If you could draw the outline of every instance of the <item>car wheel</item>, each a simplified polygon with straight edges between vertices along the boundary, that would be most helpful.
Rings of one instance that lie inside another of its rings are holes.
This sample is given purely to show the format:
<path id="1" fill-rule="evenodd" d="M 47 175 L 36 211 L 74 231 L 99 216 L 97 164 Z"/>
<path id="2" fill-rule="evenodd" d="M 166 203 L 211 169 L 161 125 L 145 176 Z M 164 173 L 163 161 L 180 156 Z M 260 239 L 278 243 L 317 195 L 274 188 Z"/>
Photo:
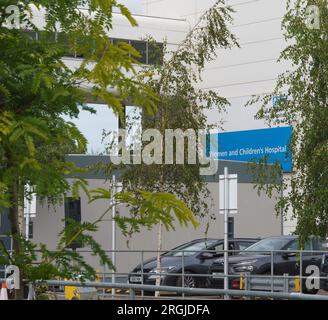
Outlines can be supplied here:
<path id="1" fill-rule="evenodd" d="M 176 282 L 176 286 L 182 288 L 182 287 L 187 288 L 195 288 L 199 287 L 199 283 L 197 279 L 193 276 L 191 272 L 186 270 L 186 271 L 184 272 L 188 274 L 183 276 L 185 277 L 180 276 L 178 277 Z M 183 279 L 183 286 L 182 283 L 182 277 Z"/>
<path id="2" fill-rule="evenodd" d="M 197 286 L 197 282 L 195 277 L 189 274 L 183 277 L 183 287 L 188 288 L 196 288 Z M 176 285 L 178 287 L 182 287 L 182 276 L 180 277 L 178 277 Z"/>

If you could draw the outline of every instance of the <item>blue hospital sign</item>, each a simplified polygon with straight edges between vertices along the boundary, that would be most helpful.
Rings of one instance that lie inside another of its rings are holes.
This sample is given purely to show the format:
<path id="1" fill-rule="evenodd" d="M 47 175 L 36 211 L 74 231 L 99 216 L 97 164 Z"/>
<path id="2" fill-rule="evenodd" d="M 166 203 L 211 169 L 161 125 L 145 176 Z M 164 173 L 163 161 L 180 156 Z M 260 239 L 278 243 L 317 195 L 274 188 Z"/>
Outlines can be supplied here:
<path id="1" fill-rule="evenodd" d="M 292 172 L 292 157 L 289 151 L 289 144 L 292 133 L 292 127 L 281 127 L 279 128 L 275 128 L 254 130 L 234 132 L 225 132 L 211 135 L 207 147 L 207 155 L 211 155 L 215 159 L 248 162 L 257 162 L 261 159 L 266 159 L 267 163 L 274 164 L 277 162 L 281 165 L 284 172 Z"/>

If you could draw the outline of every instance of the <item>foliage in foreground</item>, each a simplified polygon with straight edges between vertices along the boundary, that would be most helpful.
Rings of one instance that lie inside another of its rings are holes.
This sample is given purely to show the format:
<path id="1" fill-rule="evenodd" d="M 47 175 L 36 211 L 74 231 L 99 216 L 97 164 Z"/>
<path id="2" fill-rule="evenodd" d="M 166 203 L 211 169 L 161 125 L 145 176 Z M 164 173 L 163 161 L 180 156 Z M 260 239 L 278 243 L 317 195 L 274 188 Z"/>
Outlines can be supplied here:
<path id="1" fill-rule="evenodd" d="M 15 265 L 19 267 L 22 279 L 27 283 L 58 278 L 85 281 L 93 281 L 96 277 L 96 272 L 93 266 L 86 262 L 83 253 L 78 250 L 73 250 L 69 247 L 74 243 L 83 248 L 81 251 L 89 250 L 95 258 L 99 259 L 99 264 L 106 267 L 111 270 L 116 270 L 107 254 L 107 253 L 97 241 L 95 241 L 92 235 L 97 232 L 100 224 L 107 216 L 111 210 L 110 206 L 98 219 L 92 222 L 84 222 L 80 223 L 70 219 L 66 220 L 66 226 L 60 234 L 56 250 L 49 250 L 45 244 L 35 244 L 21 236 L 15 236 L 17 241 L 20 245 L 21 251 L 8 252 L 3 243 L 0 240 L 0 265 Z M 190 209 L 180 200 L 173 195 L 166 193 L 152 193 L 140 190 L 137 195 L 132 193 L 117 193 L 115 196 L 116 203 L 123 204 L 138 208 L 134 213 L 134 217 L 125 217 L 119 215 L 116 219 L 117 225 L 121 229 L 123 234 L 127 236 L 134 232 L 140 231 L 140 227 L 145 227 L 149 229 L 160 222 L 162 222 L 168 230 L 174 230 L 174 220 L 177 219 L 181 224 L 187 226 L 190 222 L 195 228 L 198 224 Z M 90 202 L 96 201 L 100 198 L 110 200 L 112 196 L 108 190 L 104 189 L 97 189 L 90 192 Z"/>
<path id="2" fill-rule="evenodd" d="M 285 33 L 285 39 L 290 43 L 281 54 L 279 61 L 289 61 L 292 65 L 292 70 L 287 71 L 279 76 L 275 89 L 272 94 L 254 99 L 250 103 L 260 101 L 262 106 L 258 114 L 259 118 L 267 117 L 269 124 L 280 125 L 290 125 L 294 128 L 290 144 L 290 151 L 293 157 L 293 173 L 290 177 L 282 186 L 285 191 L 285 196 L 278 201 L 279 214 L 281 209 L 285 215 L 292 209 L 293 217 L 298 220 L 296 234 L 300 235 L 300 240 L 303 244 L 311 234 L 325 238 L 327 234 L 328 224 L 328 168 L 327 164 L 328 154 L 328 131 L 327 127 L 328 111 L 327 104 L 328 80 L 328 44 L 327 40 L 328 28 L 328 9 L 325 1 L 295 0 L 297 1 L 287 1 L 287 11 L 283 20 L 283 26 Z M 320 29 L 312 29 L 305 23 L 309 20 L 307 7 L 312 4 L 319 6 L 320 20 Z M 270 194 L 274 188 L 280 190 L 281 185 L 277 184 L 266 188 Z M 277 106 L 272 106 L 272 97 L 281 97 Z"/>

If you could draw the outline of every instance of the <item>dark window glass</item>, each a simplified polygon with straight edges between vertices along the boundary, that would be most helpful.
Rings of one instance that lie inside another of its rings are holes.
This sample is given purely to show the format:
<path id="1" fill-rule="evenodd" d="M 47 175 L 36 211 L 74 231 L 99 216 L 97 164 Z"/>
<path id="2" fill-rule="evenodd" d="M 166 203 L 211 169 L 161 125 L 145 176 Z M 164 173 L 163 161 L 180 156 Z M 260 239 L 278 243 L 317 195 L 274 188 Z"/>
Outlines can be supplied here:
<path id="1" fill-rule="evenodd" d="M 120 42 L 124 42 L 129 44 L 131 42 L 129 40 L 125 39 L 112 39 L 113 44 L 116 44 Z"/>
<path id="2" fill-rule="evenodd" d="M 173 249 L 163 254 L 163 256 L 175 256 L 175 257 L 184 255 L 185 256 L 191 256 L 202 251 L 207 250 L 208 250 L 215 241 L 216 240 L 209 240 L 205 241 L 201 240 L 202 241 L 188 243 L 184 244 Z M 182 251 L 184 251 L 185 250 L 184 254 Z"/>
<path id="3" fill-rule="evenodd" d="M 47 31 L 39 31 L 38 34 L 38 40 L 48 43 L 55 43 L 56 41 L 56 33 Z"/>
<path id="4" fill-rule="evenodd" d="M 163 44 L 159 43 L 148 43 L 148 60 L 147 62 L 149 65 L 162 64 L 163 60 Z"/>
<path id="5" fill-rule="evenodd" d="M 69 219 L 74 220 L 78 222 L 81 222 L 81 202 L 80 198 L 78 199 L 71 198 L 69 197 L 70 198 L 65 198 L 65 219 Z M 75 242 L 73 242 L 69 247 L 73 249 L 81 248 L 81 246 L 79 243 Z M 67 220 L 66 223 L 67 225 Z"/>
<path id="6" fill-rule="evenodd" d="M 139 58 L 134 58 L 138 61 L 143 64 L 147 64 L 147 43 L 143 41 L 131 41 L 131 45 L 139 52 L 140 56 Z"/>
<path id="7" fill-rule="evenodd" d="M 291 244 L 289 238 L 268 238 L 260 241 L 250 246 L 240 253 L 240 254 L 245 255 L 251 255 L 255 253 L 253 252 L 259 252 L 262 254 L 266 254 L 270 255 L 272 250 L 273 251 L 278 250 L 283 250 L 286 246 Z"/>
<path id="8" fill-rule="evenodd" d="M 70 45 L 69 40 L 67 34 L 61 32 L 57 34 L 57 40 L 59 44 L 62 48 L 64 52 L 64 56 L 71 57 L 75 57 L 75 53 L 72 49 Z"/>
<path id="9" fill-rule="evenodd" d="M 29 40 L 37 40 L 37 32 L 30 30 L 21 30 L 22 34 L 26 36 Z"/>
<path id="10" fill-rule="evenodd" d="M 239 242 L 239 249 L 240 251 L 244 250 L 253 244 L 255 243 L 253 242 Z"/>
<path id="11" fill-rule="evenodd" d="M 84 36 L 86 37 L 78 37 L 76 40 L 76 48 L 77 46 L 76 57 L 78 58 L 82 58 L 87 54 L 89 55 L 95 51 L 96 46 L 95 42 L 93 38 L 89 36 Z"/>

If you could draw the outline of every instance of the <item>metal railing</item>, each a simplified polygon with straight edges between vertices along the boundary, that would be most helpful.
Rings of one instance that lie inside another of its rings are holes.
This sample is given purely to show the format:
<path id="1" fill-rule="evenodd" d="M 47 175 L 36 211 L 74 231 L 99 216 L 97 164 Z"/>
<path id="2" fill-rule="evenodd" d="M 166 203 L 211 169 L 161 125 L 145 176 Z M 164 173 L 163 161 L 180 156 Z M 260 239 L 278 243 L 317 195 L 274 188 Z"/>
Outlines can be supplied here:
<path id="1" fill-rule="evenodd" d="M 136 291 L 163 291 L 181 294 L 193 295 L 208 296 L 222 296 L 227 295 L 237 297 L 260 297 L 278 299 L 305 300 L 328 300 L 328 296 L 322 295 L 307 295 L 299 293 L 283 293 L 255 291 L 234 290 L 214 289 L 186 288 L 167 286 L 138 285 L 134 284 L 103 283 L 99 282 L 88 282 L 82 283 L 78 281 L 64 281 L 50 280 L 45 282 L 51 286 L 68 286 L 85 287 L 106 288 L 110 289 L 114 288 L 127 289 L 129 290 L 129 299 L 134 300 L 137 298 Z"/>
<path id="2" fill-rule="evenodd" d="M 117 295 L 114 289 L 120 289 L 136 293 L 140 291 L 140 297 L 144 299 L 145 293 L 158 291 L 163 292 L 179 294 L 184 299 L 186 295 L 217 296 L 225 295 L 229 296 L 246 297 L 258 297 L 288 299 L 313 299 L 328 300 L 328 296 L 303 294 L 304 284 L 309 275 L 305 274 L 305 268 L 308 261 L 311 256 L 321 257 L 328 255 L 328 251 L 300 250 L 291 250 L 253 251 L 254 254 L 268 255 L 268 265 L 269 269 L 264 275 L 254 274 L 246 272 L 232 272 L 229 262 L 228 270 L 228 274 L 223 273 L 219 275 L 210 272 L 210 267 L 212 262 L 217 259 L 223 260 L 224 250 L 203 250 L 200 252 L 214 254 L 210 260 L 208 257 L 208 269 L 202 273 L 191 273 L 188 266 L 188 260 L 190 256 L 197 252 L 196 250 L 165 250 L 160 251 L 161 254 L 169 252 L 177 258 L 181 258 L 181 265 L 171 272 L 164 271 L 159 274 L 155 271 L 145 270 L 145 266 L 147 262 L 146 256 L 155 256 L 158 252 L 157 250 L 108 250 L 107 253 L 125 254 L 134 255 L 134 265 L 139 264 L 138 272 L 127 272 L 119 269 L 98 271 L 98 282 L 90 282 L 89 285 L 102 289 L 100 296 L 104 298 L 115 298 Z M 289 258 L 291 263 L 296 265 L 299 270 L 291 275 L 277 272 L 277 257 L 281 257 L 285 254 L 292 254 L 293 252 L 295 256 L 287 258 L 286 263 Z M 73 282 L 53 280 L 46 283 L 61 287 L 71 285 Z M 223 280 L 219 286 L 213 282 L 227 278 L 230 286 L 227 290 L 222 289 Z M 192 288 L 185 287 L 189 284 L 185 283 L 189 276 L 198 280 L 196 285 Z M 242 250 L 227 250 L 229 257 L 238 255 Z M 312 276 L 312 280 L 324 280 L 328 283 L 328 277 L 318 276 Z M 78 250 L 78 252 L 84 255 L 93 253 L 88 250 Z M 155 286 L 156 277 L 161 277 L 161 286 Z M 134 283 L 128 283 L 132 276 L 140 277 Z M 167 285 L 167 278 L 180 280 Z M 252 251 L 248 251 L 250 260 L 255 260 Z M 74 282 L 76 286 L 84 286 L 78 282 Z M 319 267 L 318 260 L 315 265 Z M 225 265 L 221 265 L 222 271 Z"/>

